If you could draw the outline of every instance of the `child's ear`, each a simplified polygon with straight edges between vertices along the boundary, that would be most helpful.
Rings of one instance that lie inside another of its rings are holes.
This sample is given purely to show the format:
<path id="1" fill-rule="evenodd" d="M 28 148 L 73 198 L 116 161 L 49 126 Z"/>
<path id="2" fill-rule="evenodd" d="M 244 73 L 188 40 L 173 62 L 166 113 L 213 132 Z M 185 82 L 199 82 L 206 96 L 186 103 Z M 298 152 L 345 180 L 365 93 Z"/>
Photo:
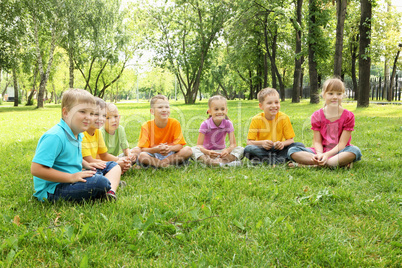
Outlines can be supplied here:
<path id="1" fill-rule="evenodd" d="M 68 116 L 68 112 L 67 107 L 63 107 L 62 110 L 62 117 L 64 118 Z"/>
<path id="2" fill-rule="evenodd" d="M 151 115 L 154 115 L 154 109 L 152 107 L 150 110 Z"/>
<path id="3" fill-rule="evenodd" d="M 259 103 L 259 107 L 262 111 L 262 103 Z"/>

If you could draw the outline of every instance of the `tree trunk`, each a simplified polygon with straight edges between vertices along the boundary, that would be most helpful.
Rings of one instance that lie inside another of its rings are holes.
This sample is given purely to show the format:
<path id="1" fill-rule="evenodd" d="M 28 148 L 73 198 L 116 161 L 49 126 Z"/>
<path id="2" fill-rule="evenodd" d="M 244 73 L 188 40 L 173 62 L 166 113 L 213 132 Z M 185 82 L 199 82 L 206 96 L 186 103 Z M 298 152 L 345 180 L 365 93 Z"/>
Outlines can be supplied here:
<path id="1" fill-rule="evenodd" d="M 72 48 L 69 48 L 68 54 L 69 58 L 69 88 L 74 88 L 74 64 L 73 53 Z"/>
<path id="2" fill-rule="evenodd" d="M 38 23 L 35 17 L 34 18 L 34 37 L 36 42 L 36 46 L 38 61 L 39 70 L 40 74 L 41 81 L 40 82 L 39 91 L 37 97 L 37 108 L 43 108 L 44 106 L 44 92 L 46 88 L 47 81 L 49 77 L 50 71 L 52 64 L 53 61 L 54 51 L 56 47 L 56 29 L 52 27 L 51 37 L 51 41 L 49 53 L 49 57 L 46 72 L 44 70 L 42 54 L 40 50 L 40 47 L 38 34 L 37 23 Z"/>
<path id="3" fill-rule="evenodd" d="M 13 65 L 12 72 L 13 76 L 14 90 L 14 107 L 18 107 L 19 92 L 18 88 L 17 77 L 16 67 L 14 66 Z"/>
<path id="4" fill-rule="evenodd" d="M 371 38 L 371 33 L 372 6 L 370 0 L 361 0 L 361 17 L 359 30 L 360 32 L 359 62 L 359 94 L 357 103 L 357 107 L 369 107 L 370 87 L 370 75 L 371 59 L 369 53 L 370 44 Z"/>
<path id="5" fill-rule="evenodd" d="M 303 0 L 297 0 L 296 13 L 296 23 L 297 27 L 295 27 L 295 31 L 296 35 L 295 36 L 296 40 L 295 59 L 295 65 L 293 78 L 292 101 L 292 103 L 299 103 L 300 101 L 300 87 L 301 81 L 302 65 L 301 46 L 302 45 L 301 40 L 301 36 L 302 32 L 301 29 L 302 7 Z"/>
<path id="6" fill-rule="evenodd" d="M 356 36 L 352 37 L 351 48 L 351 74 L 352 78 L 353 90 L 355 94 L 354 99 L 357 100 L 358 96 L 358 85 L 356 75 L 356 61 L 358 57 L 357 52 L 358 47 L 356 44 L 356 42 L 358 42 L 359 37 L 357 34 Z"/>
<path id="7" fill-rule="evenodd" d="M 318 79 L 317 64 L 315 61 L 315 44 L 314 31 L 316 20 L 316 16 L 314 15 L 318 10 L 315 0 L 309 0 L 309 32 L 310 40 L 308 45 L 309 63 L 309 68 L 310 90 L 310 103 L 315 104 L 319 103 L 318 83 Z"/>
<path id="8" fill-rule="evenodd" d="M 395 79 L 397 66 L 397 62 L 400 54 L 400 50 L 398 50 L 396 57 L 395 57 L 393 66 L 392 73 L 390 80 L 390 87 L 388 97 L 388 101 L 392 101 L 393 99 L 393 90 L 395 83 Z"/>
<path id="9" fill-rule="evenodd" d="M 337 18 L 336 39 L 335 51 L 334 60 L 334 76 L 341 77 L 342 73 L 342 55 L 343 45 L 344 27 L 344 23 L 346 14 L 347 6 L 347 0 L 336 0 L 337 12 Z"/>

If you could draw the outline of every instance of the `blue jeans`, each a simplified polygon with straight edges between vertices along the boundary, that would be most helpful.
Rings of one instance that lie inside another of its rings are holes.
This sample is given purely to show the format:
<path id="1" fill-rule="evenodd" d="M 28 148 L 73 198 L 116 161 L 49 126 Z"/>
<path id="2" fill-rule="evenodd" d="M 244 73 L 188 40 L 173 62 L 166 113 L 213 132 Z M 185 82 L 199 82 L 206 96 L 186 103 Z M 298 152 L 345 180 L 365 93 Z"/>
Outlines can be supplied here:
<path id="1" fill-rule="evenodd" d="M 289 149 L 296 146 L 303 147 L 304 147 L 304 143 L 297 142 L 289 145 L 290 146 L 285 147 L 281 150 L 277 150 L 273 148 L 269 150 L 267 150 L 262 147 L 254 145 L 247 145 L 244 150 L 244 156 L 251 160 L 255 160 L 263 162 L 270 164 L 281 164 L 285 163 L 290 160 L 287 158 L 287 154 Z"/>
<path id="2" fill-rule="evenodd" d="M 109 180 L 104 176 L 113 168 L 118 164 L 112 161 L 106 162 L 106 168 L 102 170 L 101 169 L 97 169 L 95 174 L 91 177 L 85 178 L 86 182 L 66 183 L 61 183 L 57 185 L 54 194 L 48 193 L 48 200 L 52 202 L 62 199 L 69 201 L 76 201 L 93 200 L 103 198 L 107 192 L 111 189 L 111 184 Z"/>
<path id="3" fill-rule="evenodd" d="M 346 146 L 344 149 L 340 150 L 337 154 L 344 152 L 350 152 L 354 154 L 355 154 L 356 157 L 354 161 L 352 162 L 360 161 L 362 156 L 361 150 L 356 146 L 350 145 L 351 146 Z M 315 154 L 315 152 L 310 148 L 299 147 L 295 147 L 288 151 L 288 158 L 292 159 L 293 160 L 291 157 L 292 154 L 295 153 L 303 151 L 306 152 L 313 154 Z"/>

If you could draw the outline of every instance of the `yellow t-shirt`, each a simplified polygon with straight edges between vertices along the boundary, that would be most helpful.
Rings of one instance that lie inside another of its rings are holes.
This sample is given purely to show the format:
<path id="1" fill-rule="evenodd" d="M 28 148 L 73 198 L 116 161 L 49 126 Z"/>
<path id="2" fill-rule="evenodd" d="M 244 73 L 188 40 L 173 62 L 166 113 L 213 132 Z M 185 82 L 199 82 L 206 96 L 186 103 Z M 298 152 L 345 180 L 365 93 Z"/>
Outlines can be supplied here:
<path id="1" fill-rule="evenodd" d="M 279 141 L 283 141 L 296 137 L 289 118 L 286 114 L 279 111 L 273 120 L 267 120 L 265 116 L 264 112 L 263 112 L 253 117 L 250 125 L 248 134 L 247 139 L 250 140 L 260 141 L 261 140 L 270 140 L 274 142 Z"/>
<path id="2" fill-rule="evenodd" d="M 96 129 L 94 135 L 92 136 L 86 131 L 84 132 L 84 136 L 82 142 L 82 156 L 84 157 L 88 156 L 92 156 L 93 160 L 97 158 L 97 155 L 102 154 L 107 152 L 108 150 L 105 144 L 103 137 L 101 133 L 98 129 Z"/>
<path id="3" fill-rule="evenodd" d="M 168 123 L 164 128 L 160 128 L 156 126 L 154 120 L 148 121 L 141 126 L 141 130 L 139 140 L 137 146 L 141 148 L 151 148 L 158 145 L 162 143 L 166 143 L 169 145 L 174 145 L 178 144 L 185 145 L 186 143 L 183 135 L 181 129 L 180 122 L 177 120 L 172 118 L 168 118 Z"/>

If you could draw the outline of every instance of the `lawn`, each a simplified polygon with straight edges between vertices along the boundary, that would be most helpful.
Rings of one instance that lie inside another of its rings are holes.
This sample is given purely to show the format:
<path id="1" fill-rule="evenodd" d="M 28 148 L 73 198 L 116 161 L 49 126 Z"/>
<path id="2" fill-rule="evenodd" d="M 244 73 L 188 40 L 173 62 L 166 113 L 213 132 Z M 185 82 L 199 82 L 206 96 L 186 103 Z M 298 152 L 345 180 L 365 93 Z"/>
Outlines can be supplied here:
<path id="1" fill-rule="evenodd" d="M 345 103 L 344 107 L 355 112 L 356 124 L 351 143 L 361 148 L 364 157 L 351 170 L 341 169 L 289 168 L 285 166 L 254 166 L 245 161 L 242 167 L 224 169 L 203 167 L 194 163 L 184 168 L 133 170 L 122 176 L 129 186 L 118 191 L 118 201 L 114 203 L 100 202 L 81 204 L 39 202 L 32 197 L 33 187 L 30 166 L 38 140 L 42 134 L 60 120 L 60 105 L 51 105 L 39 110 L 29 107 L 0 106 L 0 146 L 2 150 L 0 157 L 0 266 L 35 267 L 184 267 L 262 267 L 266 266 L 287 267 L 402 267 L 402 184 L 401 180 L 402 110 L 400 105 L 372 105 L 368 108 L 356 109 L 356 103 Z M 192 147 L 196 143 L 199 125 L 206 117 L 207 105 L 204 101 L 190 106 L 177 102 L 171 102 L 171 116 L 180 120 L 187 143 Z M 295 140 L 311 145 L 312 135 L 309 116 L 323 105 L 312 105 L 305 101 L 299 104 L 292 104 L 287 99 L 280 109 L 290 116 L 296 135 Z M 237 142 L 244 147 L 249 124 L 253 115 L 259 112 L 257 101 L 229 101 L 229 117 L 234 123 Z M 118 105 L 130 144 L 135 146 L 141 124 L 150 118 L 148 103 L 123 103 Z"/>

